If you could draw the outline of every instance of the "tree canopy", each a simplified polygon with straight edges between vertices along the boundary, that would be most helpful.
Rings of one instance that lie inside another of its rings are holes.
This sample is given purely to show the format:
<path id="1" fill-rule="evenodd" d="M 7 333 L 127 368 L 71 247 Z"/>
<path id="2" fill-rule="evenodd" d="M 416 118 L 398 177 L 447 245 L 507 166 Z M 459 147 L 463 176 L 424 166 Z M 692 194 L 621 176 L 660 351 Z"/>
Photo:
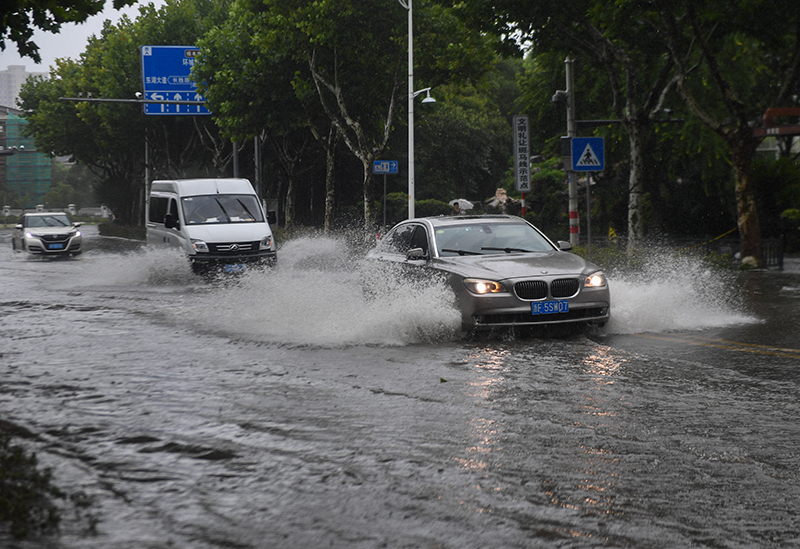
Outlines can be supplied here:
<path id="1" fill-rule="evenodd" d="M 29 57 L 38 63 L 41 59 L 38 46 L 31 40 L 36 29 L 53 33 L 58 33 L 64 23 L 81 23 L 91 16 L 101 12 L 105 4 L 105 0 L 60 0 L 56 2 L 49 0 L 5 0 L 0 12 L 0 52 L 6 49 L 6 39 L 15 44 L 20 55 Z M 114 0 L 113 5 L 117 9 L 134 4 L 138 0 Z"/>
<path id="2" fill-rule="evenodd" d="M 613 124 L 579 124 L 579 135 L 605 136 L 607 169 L 593 176 L 591 213 L 594 225 L 615 229 L 632 241 L 656 234 L 719 234 L 737 223 L 746 253 L 758 258 L 761 221 L 771 236 L 780 228 L 779 210 L 798 208 L 795 193 L 778 190 L 769 171 L 787 173 L 785 168 L 766 161 L 753 170 L 761 139 L 753 134 L 766 108 L 798 106 L 798 14 L 790 0 L 604 1 L 419 0 L 414 3 L 414 88 L 430 88 L 438 103 L 415 107 L 416 198 L 439 203 L 462 197 L 481 205 L 501 186 L 513 196 L 510 116 L 523 112 L 531 117 L 533 154 L 546 158 L 527 200 L 536 222 L 558 232 L 567 227 L 567 185 L 558 175 L 559 143 L 566 130 L 564 106 L 552 103 L 553 92 L 564 87 L 564 59 L 574 59 L 576 115 L 579 120 L 616 120 Z M 398 159 L 402 172 L 387 181 L 387 192 L 395 198 L 407 187 L 407 11 L 401 3 L 378 3 L 373 0 L 168 0 L 162 8 L 142 7 L 138 18 L 109 25 L 89 43 L 80 60 L 59 63 L 48 77 L 30 81 L 21 97 L 38 147 L 75 156 L 101 176 L 96 191 L 133 221 L 140 219 L 145 166 L 153 176 L 228 175 L 236 158 L 259 158 L 240 169 L 262 183 L 264 197 L 278 202 L 284 222 L 330 227 L 358 218 L 361 225 L 374 223 L 382 205 L 370 168 L 374 159 Z M 139 48 L 143 45 L 199 45 L 201 52 L 192 74 L 214 116 L 148 119 L 138 107 L 62 102 L 57 98 L 91 92 L 96 97 L 131 97 L 141 89 Z M 777 143 L 787 162 L 795 162 L 789 137 Z M 142 142 L 150 141 L 152 154 L 147 165 Z"/>

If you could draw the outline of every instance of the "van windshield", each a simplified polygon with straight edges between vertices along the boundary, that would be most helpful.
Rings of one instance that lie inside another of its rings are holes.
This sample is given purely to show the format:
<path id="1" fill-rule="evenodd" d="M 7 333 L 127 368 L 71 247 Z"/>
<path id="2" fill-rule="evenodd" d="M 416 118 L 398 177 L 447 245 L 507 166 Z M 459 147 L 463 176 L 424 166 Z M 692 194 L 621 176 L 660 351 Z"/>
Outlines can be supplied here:
<path id="1" fill-rule="evenodd" d="M 182 204 L 185 222 L 189 225 L 202 224 L 251 223 L 264 221 L 262 210 L 254 195 L 240 194 L 216 194 L 210 195 L 191 196 L 182 198 Z"/>

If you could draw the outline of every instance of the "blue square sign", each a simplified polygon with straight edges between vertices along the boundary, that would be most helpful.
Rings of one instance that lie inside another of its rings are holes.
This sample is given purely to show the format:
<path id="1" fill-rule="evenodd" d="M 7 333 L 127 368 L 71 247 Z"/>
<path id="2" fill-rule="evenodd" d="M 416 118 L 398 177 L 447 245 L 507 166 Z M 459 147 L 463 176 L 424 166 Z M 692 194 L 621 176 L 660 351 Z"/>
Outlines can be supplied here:
<path id="1" fill-rule="evenodd" d="M 573 137 L 571 145 L 572 163 L 572 171 L 600 171 L 604 170 L 604 140 L 600 137 Z"/>
<path id="2" fill-rule="evenodd" d="M 210 115 L 210 111 L 202 104 L 203 98 L 197 91 L 197 86 L 189 77 L 199 49 L 194 46 L 141 46 L 142 76 L 144 99 L 152 101 L 168 101 L 172 103 L 144 103 L 144 112 L 148 115 Z M 179 103 L 190 102 L 195 104 Z"/>

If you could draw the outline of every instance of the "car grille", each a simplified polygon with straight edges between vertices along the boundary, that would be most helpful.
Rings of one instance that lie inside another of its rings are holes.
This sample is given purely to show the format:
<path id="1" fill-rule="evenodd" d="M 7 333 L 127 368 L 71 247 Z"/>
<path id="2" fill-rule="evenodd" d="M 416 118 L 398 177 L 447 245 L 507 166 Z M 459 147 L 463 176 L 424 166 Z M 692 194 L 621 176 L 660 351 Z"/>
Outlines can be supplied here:
<path id="1" fill-rule="evenodd" d="M 547 297 L 547 284 L 543 281 L 523 281 L 515 284 L 514 288 L 517 295 L 520 299 L 532 300 L 543 299 Z"/>
<path id="2" fill-rule="evenodd" d="M 240 255 L 257 254 L 259 250 L 260 241 L 253 241 L 251 242 L 221 243 L 208 243 L 210 252 L 225 255 L 223 254 Z"/>
<path id="3" fill-rule="evenodd" d="M 522 281 L 515 284 L 514 288 L 515 292 L 520 299 L 529 300 L 538 300 L 547 298 L 548 294 L 548 287 L 546 282 L 541 280 L 535 280 L 533 281 Z M 577 294 L 579 289 L 579 280 L 571 278 L 569 279 L 557 279 L 550 282 L 550 295 L 554 298 L 566 298 L 571 297 Z"/>
<path id="4" fill-rule="evenodd" d="M 577 279 L 558 279 L 551 282 L 551 295 L 555 298 L 566 298 L 576 295 L 579 289 L 579 283 Z"/>
<path id="5" fill-rule="evenodd" d="M 69 239 L 71 235 L 67 234 L 45 234 L 43 235 L 39 235 L 38 238 L 47 243 L 52 243 L 65 242 Z"/>

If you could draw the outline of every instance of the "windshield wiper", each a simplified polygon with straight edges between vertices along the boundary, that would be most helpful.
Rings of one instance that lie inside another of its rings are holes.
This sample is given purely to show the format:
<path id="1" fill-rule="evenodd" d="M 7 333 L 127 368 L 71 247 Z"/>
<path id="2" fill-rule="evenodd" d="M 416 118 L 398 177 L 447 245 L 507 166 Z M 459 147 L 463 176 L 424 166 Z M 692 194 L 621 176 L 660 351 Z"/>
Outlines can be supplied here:
<path id="1" fill-rule="evenodd" d="M 446 249 L 444 248 L 440 250 L 443 252 L 456 253 L 461 256 L 466 255 L 484 255 L 479 252 L 468 250 Z"/>
<path id="2" fill-rule="evenodd" d="M 532 251 L 526 249 L 507 247 L 503 248 L 499 247 L 482 247 L 481 250 L 504 251 L 505 253 L 518 252 L 529 253 Z"/>
<path id="3" fill-rule="evenodd" d="M 237 198 L 237 201 L 250 218 L 250 219 L 255 220 L 255 217 L 241 200 Z"/>
<path id="4" fill-rule="evenodd" d="M 231 217 L 225 209 L 221 202 L 218 198 L 215 197 L 214 199 L 218 204 L 222 212 L 227 218 L 228 222 L 232 221 L 231 220 Z"/>

